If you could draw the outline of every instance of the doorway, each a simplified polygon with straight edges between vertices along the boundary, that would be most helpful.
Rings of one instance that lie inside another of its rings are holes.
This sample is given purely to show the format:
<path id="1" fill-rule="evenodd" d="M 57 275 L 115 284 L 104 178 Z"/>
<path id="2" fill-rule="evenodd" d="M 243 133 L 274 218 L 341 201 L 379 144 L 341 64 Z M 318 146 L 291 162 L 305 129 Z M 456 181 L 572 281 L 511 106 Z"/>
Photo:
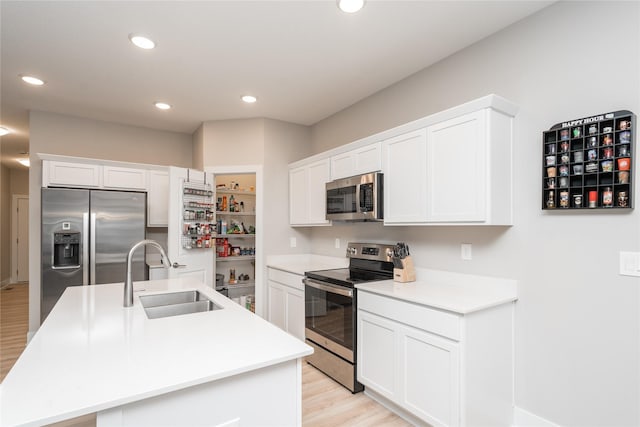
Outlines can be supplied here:
<path id="1" fill-rule="evenodd" d="M 12 267 L 11 278 L 12 283 L 28 282 L 29 278 L 29 199 L 28 195 L 12 195 L 12 202 L 11 212 L 12 222 L 12 238 L 11 263 Z"/>

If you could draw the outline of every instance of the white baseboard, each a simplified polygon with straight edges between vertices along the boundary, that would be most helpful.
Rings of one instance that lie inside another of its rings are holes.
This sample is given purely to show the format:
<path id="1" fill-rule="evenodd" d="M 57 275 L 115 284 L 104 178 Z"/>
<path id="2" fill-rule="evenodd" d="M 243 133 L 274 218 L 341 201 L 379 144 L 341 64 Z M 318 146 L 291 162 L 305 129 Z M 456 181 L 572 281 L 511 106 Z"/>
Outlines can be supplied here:
<path id="1" fill-rule="evenodd" d="M 0 282 L 0 288 L 3 288 L 11 283 L 11 278 L 7 278 L 1 281 Z"/>
<path id="2" fill-rule="evenodd" d="M 514 427 L 559 427 L 558 425 L 518 407 L 514 407 Z"/>

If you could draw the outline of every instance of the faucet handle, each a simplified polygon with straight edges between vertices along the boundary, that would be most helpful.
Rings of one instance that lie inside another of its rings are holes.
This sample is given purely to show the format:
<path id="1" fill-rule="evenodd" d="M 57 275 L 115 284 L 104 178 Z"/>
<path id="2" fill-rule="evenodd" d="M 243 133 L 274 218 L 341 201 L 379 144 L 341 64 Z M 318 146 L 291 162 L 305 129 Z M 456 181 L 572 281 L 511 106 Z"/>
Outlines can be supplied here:
<path id="1" fill-rule="evenodd" d="M 187 266 L 183 264 L 179 264 L 176 262 L 175 262 L 170 266 L 173 268 L 183 268 L 187 267 Z"/>

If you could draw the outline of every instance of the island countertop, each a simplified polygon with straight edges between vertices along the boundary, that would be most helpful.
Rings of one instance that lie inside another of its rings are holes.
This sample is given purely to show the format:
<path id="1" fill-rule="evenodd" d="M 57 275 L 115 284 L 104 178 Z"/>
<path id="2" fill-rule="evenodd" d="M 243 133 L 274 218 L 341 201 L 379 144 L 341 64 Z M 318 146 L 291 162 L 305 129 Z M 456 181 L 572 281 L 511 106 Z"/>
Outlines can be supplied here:
<path id="1" fill-rule="evenodd" d="M 185 278 L 139 282 L 134 283 L 134 307 L 123 308 L 123 284 L 116 284 L 69 287 L 31 341 L 3 382 L 0 391 L 0 425 L 42 425 L 95 412 L 295 359 L 313 353 L 310 347 L 194 279 Z M 205 294 L 224 309 L 200 313 L 148 320 L 137 295 L 196 289 Z"/>

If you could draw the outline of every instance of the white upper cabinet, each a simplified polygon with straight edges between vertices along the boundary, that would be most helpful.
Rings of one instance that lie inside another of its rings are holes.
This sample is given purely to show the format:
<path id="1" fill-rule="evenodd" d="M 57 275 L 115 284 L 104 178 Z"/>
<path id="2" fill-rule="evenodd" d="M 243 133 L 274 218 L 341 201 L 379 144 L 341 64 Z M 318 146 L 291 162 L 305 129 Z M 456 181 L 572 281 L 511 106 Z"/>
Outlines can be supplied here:
<path id="1" fill-rule="evenodd" d="M 381 143 L 377 142 L 342 153 L 331 157 L 331 179 L 333 180 L 352 176 L 381 170 Z"/>
<path id="2" fill-rule="evenodd" d="M 419 129 L 383 141 L 384 164 L 384 218 L 385 224 L 419 223 L 425 221 L 427 213 L 427 194 L 426 190 L 427 178 L 426 164 L 427 138 L 425 129 Z"/>
<path id="3" fill-rule="evenodd" d="M 491 108 L 484 108 L 477 111 L 469 112 L 387 140 L 383 142 L 383 162 L 385 177 L 385 225 L 431 224 L 440 225 L 512 225 L 512 127 L 513 117 Z"/>
<path id="4" fill-rule="evenodd" d="M 168 227 L 169 185 L 169 175 L 167 171 L 148 170 L 148 177 L 147 212 L 147 225 L 150 227 Z"/>
<path id="5" fill-rule="evenodd" d="M 427 222 L 483 222 L 488 219 L 487 204 L 487 150 L 486 121 L 487 109 L 469 114 L 434 125 L 427 128 L 427 155 L 426 159 L 427 181 Z"/>
<path id="6" fill-rule="evenodd" d="M 103 166 L 103 184 L 104 188 L 125 189 L 146 191 L 147 187 L 147 171 L 139 169 L 121 167 L 111 166 Z"/>
<path id="7" fill-rule="evenodd" d="M 512 167 L 513 125 L 518 106 L 505 99 L 492 94 L 384 131 L 314 157 L 326 156 L 328 161 L 312 171 L 306 161 L 296 162 L 290 169 L 290 225 L 325 225 L 325 193 L 323 180 L 328 181 L 380 170 L 384 173 L 384 225 L 513 225 L 513 172 Z"/>
<path id="8" fill-rule="evenodd" d="M 325 185 L 330 179 L 330 159 L 327 158 L 302 166 L 290 168 L 289 173 L 289 185 L 290 225 L 295 226 L 305 226 L 328 225 L 329 221 L 326 220 L 326 196 Z"/>
<path id="9" fill-rule="evenodd" d="M 77 163 L 43 160 L 43 187 L 54 186 L 67 186 L 74 187 L 97 188 L 101 187 L 101 166 L 93 164 L 89 164 Z"/>

